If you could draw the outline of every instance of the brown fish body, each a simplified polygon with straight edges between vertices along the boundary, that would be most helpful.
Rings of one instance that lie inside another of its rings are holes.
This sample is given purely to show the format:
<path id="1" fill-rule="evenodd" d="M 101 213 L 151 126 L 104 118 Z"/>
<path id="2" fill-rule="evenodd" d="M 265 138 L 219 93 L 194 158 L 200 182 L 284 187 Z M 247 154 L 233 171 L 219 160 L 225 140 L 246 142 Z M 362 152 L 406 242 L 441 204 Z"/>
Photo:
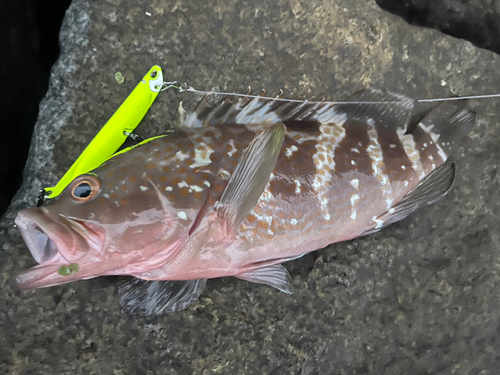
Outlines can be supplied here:
<path id="1" fill-rule="evenodd" d="M 235 276 L 249 281 L 268 284 L 286 292 L 291 292 L 289 277 L 281 263 L 330 244 L 372 233 L 445 195 L 453 182 L 454 166 L 446 161 L 453 142 L 472 125 L 474 115 L 453 106 L 435 110 L 408 132 L 408 125 L 414 101 L 401 95 L 372 90 L 361 93 L 344 103 L 285 103 L 256 100 L 222 104 L 212 109 L 201 103 L 194 113 L 181 119 L 183 126 L 167 137 L 159 137 L 117 155 L 89 174 L 79 177 L 56 199 L 42 209 L 20 212 L 17 222 L 34 256 L 41 264 L 20 275 L 17 280 L 21 287 L 41 287 L 102 275 L 131 275 L 143 280 L 178 280 L 179 284 L 137 281 L 120 288 L 120 301 L 125 310 L 132 313 L 151 314 L 184 308 L 197 298 L 208 278 Z M 79 264 L 79 271 L 70 275 L 56 275 L 61 262 Z M 82 198 L 74 197 L 93 184 L 99 187 Z M 62 227 L 71 229 L 71 236 L 61 235 Z M 452 126 L 456 131 L 454 136 L 447 135 Z"/>
<path id="2" fill-rule="evenodd" d="M 388 211 L 419 183 L 420 179 L 445 162 L 445 153 L 420 126 L 414 134 L 399 134 L 395 132 L 383 132 L 379 140 L 375 126 L 367 128 L 364 124 L 330 123 L 322 125 L 312 122 L 303 122 L 301 131 L 295 126 L 287 127 L 284 142 L 268 185 L 255 207 L 241 224 L 233 239 L 214 233 L 219 229 L 209 213 L 220 199 L 241 155 L 252 139 L 270 125 L 226 125 L 186 130 L 179 134 L 157 141 L 165 144 L 161 147 L 171 146 L 179 140 L 178 150 L 191 143 L 195 145 L 191 150 L 184 148 L 183 154 L 188 154 L 187 160 L 194 160 L 196 155 L 210 154 L 210 165 L 195 168 L 180 181 L 175 177 L 167 183 L 174 188 L 166 198 L 178 204 L 177 209 L 183 210 L 192 203 L 195 191 L 184 185 L 184 181 L 193 182 L 197 174 L 205 176 L 198 186 L 205 189 L 197 195 L 200 209 L 203 201 L 207 207 L 207 214 L 190 236 L 178 262 L 170 263 L 163 269 L 149 275 L 149 279 L 166 279 L 209 278 L 233 275 L 267 264 L 280 263 L 333 243 L 355 238 L 380 227 L 379 216 Z M 434 163 L 429 159 L 412 161 L 408 154 L 419 152 L 418 145 L 428 144 Z M 208 238 L 224 238 L 212 248 L 207 249 Z M 184 137 L 190 141 L 180 141 Z"/>

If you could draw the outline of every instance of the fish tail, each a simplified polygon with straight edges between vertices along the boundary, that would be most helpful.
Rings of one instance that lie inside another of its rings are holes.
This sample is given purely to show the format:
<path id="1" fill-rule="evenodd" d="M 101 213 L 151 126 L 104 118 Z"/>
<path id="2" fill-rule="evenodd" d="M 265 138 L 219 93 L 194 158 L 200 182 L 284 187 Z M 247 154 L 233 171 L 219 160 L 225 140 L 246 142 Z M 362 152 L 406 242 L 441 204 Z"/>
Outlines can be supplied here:
<path id="1" fill-rule="evenodd" d="M 450 155 L 454 154 L 461 145 L 463 139 L 472 129 L 475 123 L 476 114 L 466 109 L 463 101 L 459 102 L 449 102 L 441 104 L 429 112 L 420 122 L 417 127 L 421 129 L 425 132 L 430 135 L 433 140 L 438 144 L 445 154 Z"/>

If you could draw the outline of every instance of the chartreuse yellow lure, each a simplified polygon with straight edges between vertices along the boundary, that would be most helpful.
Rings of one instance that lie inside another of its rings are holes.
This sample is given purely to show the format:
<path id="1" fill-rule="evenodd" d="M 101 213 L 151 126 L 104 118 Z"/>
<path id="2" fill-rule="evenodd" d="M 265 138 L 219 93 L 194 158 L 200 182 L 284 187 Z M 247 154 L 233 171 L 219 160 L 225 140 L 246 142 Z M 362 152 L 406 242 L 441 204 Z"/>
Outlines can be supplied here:
<path id="1" fill-rule="evenodd" d="M 114 154 L 138 125 L 147 112 L 161 90 L 163 82 L 163 77 L 161 68 L 155 64 L 148 72 L 141 81 L 86 148 L 71 167 L 56 185 L 57 186 L 45 188 L 45 196 L 49 198 L 53 198 L 59 195 L 64 189 L 74 178 L 99 166 L 106 160 Z"/>

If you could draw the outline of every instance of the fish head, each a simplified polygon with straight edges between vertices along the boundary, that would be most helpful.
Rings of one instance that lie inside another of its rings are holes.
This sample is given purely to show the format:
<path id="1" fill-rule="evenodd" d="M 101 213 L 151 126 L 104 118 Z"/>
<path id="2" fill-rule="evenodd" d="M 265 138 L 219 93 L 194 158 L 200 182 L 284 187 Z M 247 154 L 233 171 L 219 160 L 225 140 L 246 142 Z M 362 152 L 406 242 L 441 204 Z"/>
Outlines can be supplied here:
<path id="1" fill-rule="evenodd" d="M 103 275 L 127 275 L 151 270 L 168 261 L 169 257 L 178 249 L 189 228 L 189 220 L 179 220 L 178 213 L 167 197 L 161 194 L 156 185 L 148 178 L 142 174 L 143 168 L 110 164 L 78 177 L 69 184 L 61 194 L 42 207 L 22 209 L 14 220 L 27 246 L 38 265 L 23 272 L 15 278 L 14 285 L 21 289 L 46 287 Z"/>

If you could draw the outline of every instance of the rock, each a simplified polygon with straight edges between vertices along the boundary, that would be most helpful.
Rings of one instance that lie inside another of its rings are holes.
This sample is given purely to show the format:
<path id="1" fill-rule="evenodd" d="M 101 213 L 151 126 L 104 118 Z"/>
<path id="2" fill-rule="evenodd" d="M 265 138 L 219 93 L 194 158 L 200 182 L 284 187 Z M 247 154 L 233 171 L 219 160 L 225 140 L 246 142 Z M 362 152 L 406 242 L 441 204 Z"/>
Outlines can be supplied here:
<path id="1" fill-rule="evenodd" d="M 450 35 L 468 40 L 479 47 L 486 48 L 495 52 L 500 52 L 500 41 L 498 37 L 500 33 L 500 1 L 482 0 L 465 1 L 461 0 L 376 0 L 381 7 L 389 11 L 402 17 L 411 23 L 435 28 Z"/>
<path id="2" fill-rule="evenodd" d="M 0 373 L 73 373 L 104 374 L 118 372 L 134 374 L 274 373 L 321 374 L 482 373 L 494 373 L 498 367 L 497 340 L 500 312 L 497 293 L 500 289 L 498 175 L 500 159 L 497 100 L 470 103 L 478 113 L 478 126 L 454 158 L 459 172 L 455 187 L 445 199 L 374 235 L 331 246 L 306 259 L 307 267 L 299 260 L 292 262 L 294 295 L 290 296 L 266 287 L 233 279 L 211 280 L 199 301 L 183 312 L 152 318 L 130 318 L 119 313 L 115 278 L 106 277 L 45 289 L 16 293 L 9 287 L 9 278 L 34 263 L 11 222 L 18 208 L 34 203 L 38 188 L 54 185 L 153 63 L 162 65 L 166 79 L 186 82 L 196 88 L 246 92 L 249 85 L 257 91 L 265 87 L 272 95 L 282 89 L 287 97 L 342 99 L 362 87 L 382 87 L 420 98 L 498 92 L 500 60 L 497 55 L 435 31 L 410 26 L 397 17 L 380 10 L 374 1 L 347 0 L 304 2 L 298 0 L 201 2 L 131 0 L 127 2 L 79 0 L 70 5 L 61 33 L 62 56 L 54 67 L 47 96 L 42 103 L 22 186 L 2 222 L 0 262 L 0 319 L 2 330 L 0 337 Z M 137 132 L 143 136 L 159 135 L 174 123 L 179 101 L 193 100 L 193 96 L 166 91 L 160 95 Z M 123 85 L 114 80 L 119 70 L 125 78 Z"/>

